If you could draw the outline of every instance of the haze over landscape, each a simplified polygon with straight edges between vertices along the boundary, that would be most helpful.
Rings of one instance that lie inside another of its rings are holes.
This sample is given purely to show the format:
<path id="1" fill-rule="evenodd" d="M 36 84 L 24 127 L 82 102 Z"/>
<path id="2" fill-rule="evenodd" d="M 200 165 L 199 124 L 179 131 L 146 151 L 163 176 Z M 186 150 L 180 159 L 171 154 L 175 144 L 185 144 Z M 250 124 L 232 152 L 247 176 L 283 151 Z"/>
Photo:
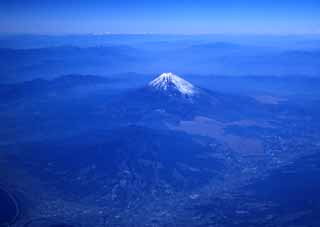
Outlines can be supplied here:
<path id="1" fill-rule="evenodd" d="M 84 0 L 72 1 L 31 0 L 27 3 L 16 0 L 0 2 L 1 16 L 1 32 L 12 33 L 61 34 L 61 33 L 74 34 L 95 33 L 100 34 L 107 33 L 138 34 L 144 33 L 169 34 L 201 34 L 224 33 L 239 34 L 243 33 L 284 35 L 291 34 L 320 34 L 319 1 L 315 0 L 284 0 L 273 2 L 265 0 L 258 1 L 238 0 L 219 1 L 215 0 L 201 0 L 197 1 L 187 0 L 170 1 L 126 0 L 119 1 L 111 0 L 107 1 L 95 0 L 89 2 Z"/>
<path id="2" fill-rule="evenodd" d="M 185 226 L 246 227 L 320 227 L 320 35 L 320 2 L 314 0 L 248 1 L 244 0 L 212 1 L 153 1 L 143 0 L 103 1 L 99 0 L 87 1 L 12 0 L 0 2 L 0 226 L 27 227 Z"/>

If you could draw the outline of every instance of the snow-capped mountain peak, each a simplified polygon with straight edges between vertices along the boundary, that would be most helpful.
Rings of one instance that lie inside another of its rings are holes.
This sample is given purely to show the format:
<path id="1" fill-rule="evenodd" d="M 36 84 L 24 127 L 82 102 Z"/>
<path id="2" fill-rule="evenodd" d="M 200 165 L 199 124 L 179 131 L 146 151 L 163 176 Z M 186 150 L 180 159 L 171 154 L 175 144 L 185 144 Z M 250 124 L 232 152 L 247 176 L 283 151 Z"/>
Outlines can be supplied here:
<path id="1" fill-rule="evenodd" d="M 171 89 L 175 90 L 184 95 L 192 95 L 196 93 L 196 89 L 192 84 L 178 76 L 170 72 L 168 73 L 164 73 L 159 76 L 155 79 L 150 82 L 149 86 L 159 90 L 167 91 L 167 90 Z"/>

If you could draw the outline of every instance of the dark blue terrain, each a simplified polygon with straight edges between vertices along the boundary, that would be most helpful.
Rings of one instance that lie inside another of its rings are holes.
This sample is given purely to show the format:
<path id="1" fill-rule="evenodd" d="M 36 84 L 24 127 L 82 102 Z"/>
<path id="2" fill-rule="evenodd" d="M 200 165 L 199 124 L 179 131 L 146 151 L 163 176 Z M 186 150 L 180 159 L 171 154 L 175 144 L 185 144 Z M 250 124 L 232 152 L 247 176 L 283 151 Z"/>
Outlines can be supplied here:
<path id="1" fill-rule="evenodd" d="M 317 38 L 277 37 L 161 36 L 64 36 L 60 37 L 32 36 L 1 36 L 0 134 L 0 226 L 48 227 L 67 226 L 208 226 L 225 227 L 229 226 L 246 227 L 255 226 L 276 227 L 303 226 L 318 227 L 320 223 L 319 190 L 320 152 L 320 102 L 319 51 Z M 174 72 L 161 74 L 168 69 Z"/>
<path id="2" fill-rule="evenodd" d="M 1 226 L 5 224 L 9 224 L 16 220 L 15 219 L 19 211 L 18 211 L 16 206 L 16 202 L 14 198 L 12 195 L 2 189 L 0 191 L 0 205 L 0 220 Z"/>

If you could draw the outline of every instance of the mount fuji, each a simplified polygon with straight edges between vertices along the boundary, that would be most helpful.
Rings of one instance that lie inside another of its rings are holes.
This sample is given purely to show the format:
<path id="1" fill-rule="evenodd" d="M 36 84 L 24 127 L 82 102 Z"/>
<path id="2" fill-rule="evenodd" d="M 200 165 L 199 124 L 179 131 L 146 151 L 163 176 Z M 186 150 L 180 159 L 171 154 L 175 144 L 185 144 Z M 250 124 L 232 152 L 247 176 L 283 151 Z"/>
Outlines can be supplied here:
<path id="1" fill-rule="evenodd" d="M 199 91 L 199 89 L 194 86 L 194 85 L 178 76 L 170 72 L 168 73 L 164 73 L 159 76 L 150 82 L 148 85 L 151 88 L 157 90 L 161 92 L 165 92 L 170 95 L 175 95 L 192 96 L 196 95 Z"/>
<path id="2" fill-rule="evenodd" d="M 173 118 L 177 120 L 192 119 L 197 116 L 215 117 L 217 119 L 223 119 L 228 118 L 237 119 L 241 118 L 241 115 L 256 114 L 259 104 L 254 98 L 229 94 L 225 94 L 205 89 L 192 84 L 186 80 L 172 73 L 163 73 L 142 87 L 128 93 L 118 99 L 110 105 L 115 112 L 112 116 L 122 116 L 124 121 L 130 119 L 130 122 L 142 121 L 146 123 L 148 118 L 152 122 L 159 122 L 154 119 Z"/>

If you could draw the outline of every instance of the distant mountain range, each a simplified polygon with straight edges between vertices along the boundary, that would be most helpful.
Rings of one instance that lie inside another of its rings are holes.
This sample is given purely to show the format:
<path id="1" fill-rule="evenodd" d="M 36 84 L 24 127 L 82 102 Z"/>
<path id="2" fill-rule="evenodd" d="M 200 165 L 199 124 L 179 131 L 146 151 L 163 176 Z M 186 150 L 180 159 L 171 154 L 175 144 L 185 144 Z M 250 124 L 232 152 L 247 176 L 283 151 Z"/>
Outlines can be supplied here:
<path id="1" fill-rule="evenodd" d="M 184 74 L 207 74 L 239 76 L 255 75 L 262 76 L 274 75 L 279 76 L 319 76 L 319 49 L 314 48 L 298 49 L 274 48 L 274 47 L 244 44 L 240 44 L 231 42 L 205 42 L 180 41 L 178 42 L 160 43 L 154 42 L 140 43 L 137 45 L 126 45 L 106 44 L 98 46 L 52 46 L 43 48 L 25 49 L 12 49 L 4 48 L 0 49 L 0 74 L 3 81 L 11 82 L 22 81 L 38 78 L 51 79 L 60 75 L 67 74 L 83 74 L 106 75 L 131 72 L 146 73 L 158 72 L 167 69 Z"/>

